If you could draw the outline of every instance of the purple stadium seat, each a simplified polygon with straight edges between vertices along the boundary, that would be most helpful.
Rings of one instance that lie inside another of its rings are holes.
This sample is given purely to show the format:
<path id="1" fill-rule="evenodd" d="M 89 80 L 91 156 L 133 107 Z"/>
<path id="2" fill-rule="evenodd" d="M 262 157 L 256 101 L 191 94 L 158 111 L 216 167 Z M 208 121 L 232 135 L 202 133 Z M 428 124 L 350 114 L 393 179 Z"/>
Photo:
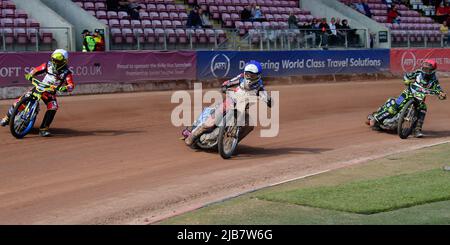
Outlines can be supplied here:
<path id="1" fill-rule="evenodd" d="M 107 18 L 110 19 L 118 19 L 118 16 L 117 12 L 113 11 L 107 11 Z"/>
<path id="2" fill-rule="evenodd" d="M 107 19 L 109 18 L 106 12 L 104 11 L 96 11 L 96 17 L 99 19 Z"/>
<path id="3" fill-rule="evenodd" d="M 14 36 L 17 43 L 21 44 L 25 44 L 29 41 L 28 40 L 27 34 L 25 28 L 15 28 L 14 31 Z"/>
<path id="4" fill-rule="evenodd" d="M 139 12 L 140 19 L 143 20 L 150 20 L 150 17 L 148 12 L 144 12 L 143 11 Z"/>
<path id="5" fill-rule="evenodd" d="M 172 29 L 165 29 L 165 33 L 168 45 L 169 44 L 173 44 L 177 43 L 177 36 L 174 30 Z"/>
<path id="6" fill-rule="evenodd" d="M 187 20 L 188 16 L 186 13 L 179 13 L 179 17 L 181 21 L 183 21 Z"/>
<path id="7" fill-rule="evenodd" d="M 133 29 L 137 29 L 142 28 L 142 24 L 140 20 L 131 20 L 130 22 L 132 30 Z"/>
<path id="8" fill-rule="evenodd" d="M 170 20 L 170 18 L 169 13 L 165 12 L 160 12 L 159 15 L 161 20 Z"/>
<path id="9" fill-rule="evenodd" d="M 105 11 L 107 10 L 106 7 L 105 3 L 101 2 L 96 2 L 95 5 L 95 10 L 98 10 L 96 11 L 100 10 Z"/>
<path id="10" fill-rule="evenodd" d="M 134 44 L 135 42 L 135 38 L 134 34 L 132 30 L 127 28 L 123 28 L 125 29 L 122 29 L 122 35 L 124 38 L 125 39 L 125 43 L 130 44 Z"/>
<path id="11" fill-rule="evenodd" d="M 179 16 L 177 12 L 171 12 L 170 11 L 169 16 L 172 21 L 179 20 L 180 20 Z"/>
<path id="12" fill-rule="evenodd" d="M 124 11 L 119 11 L 118 14 L 118 18 L 121 19 L 129 19 L 128 13 Z"/>
<path id="13" fill-rule="evenodd" d="M 147 43 L 155 43 L 156 40 L 154 30 L 150 28 L 145 28 L 144 31 L 144 35 Z"/>
<path id="14" fill-rule="evenodd" d="M 163 20 L 162 23 L 163 27 L 166 28 L 173 28 L 173 26 L 172 21 L 168 20 Z"/>
<path id="15" fill-rule="evenodd" d="M 145 37 L 143 29 L 139 28 L 135 28 L 137 29 L 132 29 L 134 35 L 136 40 L 140 42 L 138 43 L 142 43 L 141 44 L 145 42 Z"/>
<path id="16" fill-rule="evenodd" d="M 19 9 L 18 8 L 15 12 L 15 18 L 20 18 L 27 19 L 28 17 L 28 15 L 26 11 Z"/>
<path id="17" fill-rule="evenodd" d="M 175 29 L 175 32 L 177 36 L 178 40 L 178 42 L 182 44 L 186 44 L 188 40 L 188 38 L 184 29 Z"/>
<path id="18" fill-rule="evenodd" d="M 109 19 L 108 24 L 109 22 L 109 27 L 114 28 L 120 28 L 120 23 L 118 19 Z"/>
<path id="19" fill-rule="evenodd" d="M 154 29 L 156 40 L 157 42 L 161 44 L 164 43 L 165 39 L 165 33 L 164 29 L 159 28 L 155 28 L 157 29 Z"/>
<path id="20" fill-rule="evenodd" d="M 22 28 L 26 27 L 26 20 L 21 18 L 16 18 L 18 19 L 14 19 L 14 26 L 17 27 L 22 27 Z"/>
<path id="21" fill-rule="evenodd" d="M 9 18 L 2 18 L 4 19 L 0 19 L 0 25 L 3 27 L 14 27 L 14 24 L 13 19 Z"/>
<path id="22" fill-rule="evenodd" d="M 84 9 L 86 10 L 90 10 L 94 11 L 95 9 L 94 3 L 92 2 L 84 2 Z"/>
<path id="23" fill-rule="evenodd" d="M 40 23 L 34 19 L 29 19 L 31 18 L 27 19 L 26 18 L 26 23 L 28 28 L 38 28 L 40 27 Z"/>
<path id="24" fill-rule="evenodd" d="M 47 44 L 51 44 L 53 40 L 53 34 L 51 32 L 43 31 L 41 29 L 40 35 L 42 39 L 42 43 Z"/>
<path id="25" fill-rule="evenodd" d="M 151 12 L 154 11 L 156 12 L 157 10 L 157 8 L 155 4 L 147 4 L 147 11 Z"/>
<path id="26" fill-rule="evenodd" d="M 121 21 L 120 19 L 120 27 L 123 28 L 131 28 L 131 24 L 129 20 L 122 19 Z"/>
<path id="27" fill-rule="evenodd" d="M 144 29 L 147 28 L 152 28 L 153 26 L 150 20 L 143 20 L 142 19 L 141 24 Z"/>
<path id="28" fill-rule="evenodd" d="M 163 26 L 161 21 L 159 20 L 153 20 L 152 23 L 153 28 L 162 28 Z"/>
<path id="29" fill-rule="evenodd" d="M 159 14 L 156 12 L 150 12 L 149 15 L 151 20 L 159 20 L 160 18 L 159 19 Z"/>
<path id="30" fill-rule="evenodd" d="M 176 28 L 182 28 L 184 26 L 181 21 L 177 20 L 173 20 L 172 23 L 175 29 Z"/>

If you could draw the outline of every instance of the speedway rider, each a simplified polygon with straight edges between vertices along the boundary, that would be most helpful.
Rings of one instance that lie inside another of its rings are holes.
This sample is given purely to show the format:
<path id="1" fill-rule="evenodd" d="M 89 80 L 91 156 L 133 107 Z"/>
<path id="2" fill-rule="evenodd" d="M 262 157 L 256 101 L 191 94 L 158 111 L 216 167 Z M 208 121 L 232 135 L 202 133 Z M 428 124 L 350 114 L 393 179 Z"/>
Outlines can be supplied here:
<path id="1" fill-rule="evenodd" d="M 29 74 L 25 74 L 25 78 L 31 81 L 34 76 L 45 74 L 45 76 L 41 82 L 56 86 L 55 93 L 44 92 L 42 99 L 47 106 L 47 110 L 41 125 L 39 134 L 43 137 L 50 136 L 49 127 L 51 124 L 58 108 L 58 104 L 56 98 L 56 91 L 65 92 L 71 92 L 74 88 L 73 77 L 71 72 L 68 67 L 68 61 L 69 55 L 67 51 L 63 49 L 57 49 L 52 53 L 50 61 L 39 66 L 33 69 Z M 14 109 L 15 105 L 20 99 L 19 97 L 11 107 L 4 118 L 0 122 L 1 127 L 9 124 L 10 117 Z"/>
<path id="2" fill-rule="evenodd" d="M 406 86 L 411 85 L 413 89 L 421 93 L 439 95 L 439 99 L 446 99 L 446 94 L 442 90 L 436 75 L 437 63 L 433 60 L 427 59 L 422 64 L 421 68 L 411 73 L 407 73 L 404 77 L 404 82 Z M 384 120 L 398 113 L 399 107 L 405 99 L 410 96 L 410 89 L 405 89 L 397 99 L 391 98 L 373 115 L 369 115 L 369 125 L 374 126 L 378 123 L 383 123 Z M 426 104 L 422 102 L 419 112 L 416 126 L 414 130 L 414 136 L 419 138 L 423 136 L 422 129 L 427 110 Z"/>
<path id="3" fill-rule="evenodd" d="M 271 108 L 271 99 L 264 87 L 262 77 L 262 67 L 260 63 L 256 61 L 252 60 L 244 66 L 244 72 L 230 80 L 225 81 L 222 85 L 222 91 L 226 92 L 228 88 L 239 85 L 227 94 L 231 97 L 227 97 L 225 100 L 216 110 L 220 110 L 224 112 L 233 107 L 234 104 L 233 97 L 238 96 L 257 96 L 261 99 Z M 201 125 L 200 125 L 193 130 L 185 140 L 186 145 L 190 146 L 205 132 L 209 130 L 215 126 L 215 119 L 213 114 Z"/>

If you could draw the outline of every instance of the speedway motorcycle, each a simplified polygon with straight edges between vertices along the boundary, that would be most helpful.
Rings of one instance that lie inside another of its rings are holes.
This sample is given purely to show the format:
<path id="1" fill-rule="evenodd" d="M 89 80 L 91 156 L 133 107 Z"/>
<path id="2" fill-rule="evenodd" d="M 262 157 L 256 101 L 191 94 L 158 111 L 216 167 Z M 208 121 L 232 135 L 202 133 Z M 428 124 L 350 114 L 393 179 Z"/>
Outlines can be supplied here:
<path id="1" fill-rule="evenodd" d="M 439 91 L 436 91 L 422 87 L 417 83 L 412 83 L 408 85 L 408 89 L 410 93 L 407 93 L 407 96 L 400 104 L 396 114 L 384 120 L 383 123 L 376 123 L 372 128 L 376 130 L 381 130 L 393 132 L 397 132 L 398 136 L 402 139 L 408 138 L 411 134 L 416 126 L 421 105 L 425 102 L 427 94 L 421 91 L 427 91 L 431 94 L 439 94 Z M 378 112 L 375 112 L 371 114 L 370 113 L 369 117 L 373 117 Z M 444 99 L 446 98 L 439 95 L 439 99 Z"/>
<path id="2" fill-rule="evenodd" d="M 233 106 L 221 115 L 215 113 L 220 107 L 209 107 L 204 109 L 198 118 L 194 122 L 193 126 L 185 128 L 182 132 L 183 138 L 180 138 L 183 140 L 189 136 L 191 132 L 204 123 L 213 115 L 216 114 L 215 120 L 216 127 L 213 127 L 208 131 L 204 133 L 194 142 L 193 147 L 205 150 L 217 150 L 223 159 L 228 159 L 232 157 L 236 150 L 240 141 L 246 137 L 253 129 L 255 127 L 249 125 L 249 110 L 250 102 L 245 101 L 245 110 L 236 105 L 246 99 L 241 97 L 237 96 L 232 99 Z M 237 120 L 242 116 L 244 116 L 245 121 L 244 125 L 240 125 Z"/>
<path id="3" fill-rule="evenodd" d="M 31 82 L 34 87 L 28 92 L 23 96 L 20 99 L 16 104 L 10 117 L 9 125 L 11 134 L 16 138 L 20 139 L 24 137 L 31 131 L 33 127 L 40 109 L 39 107 L 39 103 L 42 97 L 45 92 L 54 93 L 57 86 L 45 83 L 33 77 Z"/>

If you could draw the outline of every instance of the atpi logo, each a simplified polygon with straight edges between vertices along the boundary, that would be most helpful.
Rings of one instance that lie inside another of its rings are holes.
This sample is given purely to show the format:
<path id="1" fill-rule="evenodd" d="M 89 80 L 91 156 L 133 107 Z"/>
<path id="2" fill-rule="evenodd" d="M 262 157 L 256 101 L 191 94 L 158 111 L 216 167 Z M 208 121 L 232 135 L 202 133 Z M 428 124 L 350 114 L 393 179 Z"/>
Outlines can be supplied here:
<path id="1" fill-rule="evenodd" d="M 214 77 L 219 78 L 225 77 L 228 75 L 230 68 L 230 61 L 229 57 L 224 54 L 218 54 L 214 56 L 211 61 L 211 72 Z"/>
<path id="2" fill-rule="evenodd" d="M 404 72 L 411 72 L 415 70 L 417 63 L 417 59 L 414 53 L 409 51 L 403 53 L 401 61 L 401 66 Z"/>

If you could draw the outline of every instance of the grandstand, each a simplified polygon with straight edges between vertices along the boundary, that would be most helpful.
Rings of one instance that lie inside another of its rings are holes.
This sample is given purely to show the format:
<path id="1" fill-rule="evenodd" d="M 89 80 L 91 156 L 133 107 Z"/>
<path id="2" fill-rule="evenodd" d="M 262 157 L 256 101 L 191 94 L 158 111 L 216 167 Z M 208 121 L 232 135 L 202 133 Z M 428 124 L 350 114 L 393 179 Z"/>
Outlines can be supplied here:
<path id="1" fill-rule="evenodd" d="M 40 46 L 40 50 L 51 50 L 54 45 L 53 33 L 47 28 L 42 28 L 39 22 L 31 17 L 26 11 L 18 8 L 14 2 L 10 1 L 0 0 L 0 50 L 6 51 L 13 50 L 25 51 L 26 50 L 36 50 L 36 46 Z"/>
<path id="2" fill-rule="evenodd" d="M 181 49 L 238 49 L 242 50 L 289 49 L 318 48 L 319 43 L 310 37 L 323 38 L 310 30 L 301 28 L 309 25 L 312 19 L 326 17 L 329 21 L 332 16 L 326 16 L 325 12 L 316 11 L 312 14 L 311 9 L 305 8 L 299 0 L 173 0 L 139 0 L 135 2 L 140 6 L 139 18 L 133 18 L 123 9 L 113 11 L 108 9 L 106 0 L 60 0 L 74 3 L 71 8 L 79 7 L 78 11 L 83 11 L 96 18 L 88 21 L 102 23 L 107 29 L 107 45 L 110 50 L 134 50 L 139 49 L 158 50 Z M 59 46 L 55 37 L 57 27 L 44 26 L 28 11 L 17 7 L 18 0 L 0 0 L 0 49 L 4 51 L 24 51 L 49 50 Z M 416 1 L 409 6 L 402 4 L 398 5 L 401 16 L 401 24 L 387 23 L 388 5 L 381 0 L 369 0 L 368 4 L 373 15 L 371 19 L 390 29 L 391 43 L 393 47 L 406 46 L 442 46 L 442 36 L 439 30 L 440 25 L 431 18 Z M 191 28 L 186 25 L 189 17 L 189 13 L 194 6 L 202 8 L 213 27 L 201 28 Z M 369 27 L 363 27 L 359 25 L 360 30 L 355 28 L 358 38 L 358 43 L 348 44 L 347 40 L 334 47 L 339 48 L 351 47 L 362 48 L 368 47 Z M 257 21 L 250 21 L 242 20 L 240 14 L 245 6 L 259 6 L 263 17 Z M 288 20 L 290 12 L 294 14 L 298 21 L 300 29 L 288 29 Z M 360 0 L 331 0 L 341 2 L 350 6 Z M 68 34 L 66 30 L 67 39 L 79 40 L 79 33 Z M 360 15 L 353 19 L 353 23 L 368 17 Z M 52 9 L 52 1 L 46 1 L 42 0 L 43 4 Z M 72 21 L 76 29 L 81 27 Z M 356 11 L 349 8 L 347 11 Z"/>
<path id="3" fill-rule="evenodd" d="M 422 16 L 420 12 L 411 9 L 407 6 L 403 4 L 398 4 L 401 22 L 399 24 L 395 23 L 387 23 L 388 5 L 381 0 L 368 0 L 368 5 L 373 15 L 372 19 L 388 27 L 391 31 L 392 46 L 441 46 L 442 37 L 439 30 L 440 24 L 435 22 L 431 17 Z M 359 0 L 339 0 L 348 5 L 359 2 Z M 417 8 L 419 7 L 415 6 L 413 7 Z"/>

